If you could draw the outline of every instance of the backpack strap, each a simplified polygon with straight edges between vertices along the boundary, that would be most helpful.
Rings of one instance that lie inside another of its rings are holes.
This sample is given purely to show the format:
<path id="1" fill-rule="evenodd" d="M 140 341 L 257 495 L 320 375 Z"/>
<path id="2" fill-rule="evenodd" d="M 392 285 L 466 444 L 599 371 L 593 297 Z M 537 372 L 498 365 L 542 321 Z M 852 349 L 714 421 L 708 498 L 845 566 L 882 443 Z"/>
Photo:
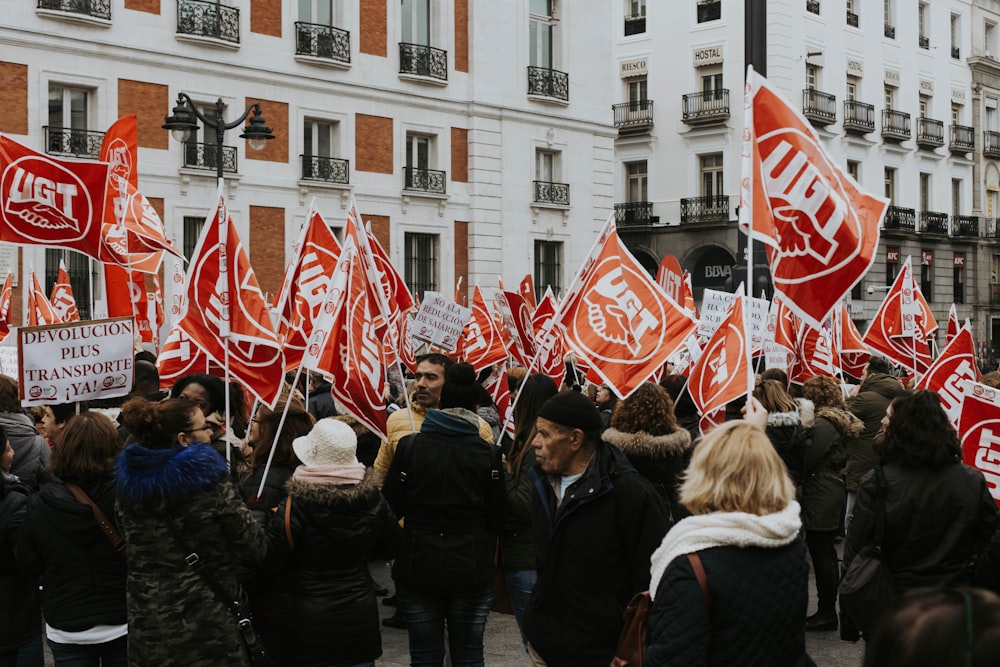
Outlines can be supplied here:
<path id="1" fill-rule="evenodd" d="M 291 550 L 294 551 L 294 541 L 291 528 L 291 517 L 292 495 L 288 495 L 285 502 L 284 519 L 284 527 L 286 539 Z"/>
<path id="2" fill-rule="evenodd" d="M 697 552 L 691 552 L 686 555 L 693 569 L 709 610 L 711 609 L 711 595 L 708 587 L 707 578 L 700 556 Z"/>
<path id="3" fill-rule="evenodd" d="M 90 506 L 95 519 L 99 526 L 111 543 L 117 553 L 124 559 L 125 540 L 114 524 L 110 522 L 108 518 L 99 507 L 76 483 L 64 482 L 64 486 L 74 497 L 79 502 Z"/>

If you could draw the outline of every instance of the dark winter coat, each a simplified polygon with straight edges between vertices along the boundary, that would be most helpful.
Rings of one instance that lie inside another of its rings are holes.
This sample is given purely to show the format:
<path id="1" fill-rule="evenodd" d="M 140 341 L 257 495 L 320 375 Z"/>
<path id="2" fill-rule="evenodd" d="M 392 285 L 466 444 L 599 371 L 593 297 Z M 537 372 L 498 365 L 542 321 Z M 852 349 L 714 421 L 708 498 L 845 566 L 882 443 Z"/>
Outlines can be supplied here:
<path id="1" fill-rule="evenodd" d="M 526 445 L 518 474 L 510 473 L 506 475 L 506 483 L 507 515 L 504 529 L 500 536 L 500 562 L 503 569 L 508 571 L 521 570 L 536 570 L 536 564 L 532 526 L 532 516 L 536 493 L 530 471 L 535 465 L 535 450 L 530 445 Z M 512 458 L 508 458 L 508 465 L 513 464 Z"/>
<path id="2" fill-rule="evenodd" d="M 40 637 L 42 632 L 40 604 L 38 589 L 38 579 L 34 576 L 25 576 L 17 571 L 15 557 L 21 527 L 27 511 L 29 488 L 9 475 L 0 472 L 0 652 L 11 651 Z"/>
<path id="3" fill-rule="evenodd" d="M 840 527 L 846 493 L 842 473 L 846 460 L 847 443 L 859 435 L 862 427 L 860 420 L 852 414 L 840 408 L 823 407 L 818 410 L 814 425 L 810 430 L 804 454 L 804 465 L 805 479 L 803 484 L 801 501 L 803 527 L 808 530 L 835 531 Z"/>
<path id="4" fill-rule="evenodd" d="M 871 373 L 860 387 L 857 395 L 849 399 L 847 403 L 848 409 L 863 422 L 863 430 L 858 437 L 848 442 L 847 461 L 844 472 L 847 492 L 857 492 L 861 479 L 873 469 L 879 458 L 872 448 L 881 429 L 881 422 L 891 401 L 904 390 L 898 379 L 882 373 Z"/>
<path id="5" fill-rule="evenodd" d="M 499 533 L 505 516 L 504 480 L 500 448 L 480 438 L 479 417 L 467 410 L 432 410 L 428 411 L 420 432 L 403 438 L 400 442 L 381 490 L 396 515 L 404 520 L 404 547 L 393 566 L 393 578 L 400 586 L 413 593 L 446 597 L 471 595 L 495 581 L 494 561 Z"/>
<path id="6" fill-rule="evenodd" d="M 234 564 L 237 558 L 253 562 L 263 558 L 266 548 L 265 535 L 239 497 L 229 477 L 227 465 L 211 445 L 198 443 L 156 450 L 139 444 L 128 445 L 120 456 L 117 468 L 119 526 L 126 540 L 129 569 L 127 579 L 130 665 L 137 666 L 188 666 L 247 665 L 249 661 L 232 614 L 215 596 L 201 575 L 184 560 L 194 550 L 202 563 L 234 597 L 238 590 Z M 172 533 L 167 522 L 173 526 L 177 536 Z"/>
<path id="7" fill-rule="evenodd" d="M 262 565 L 261 577 L 267 587 L 252 599 L 256 628 L 261 634 L 270 657 L 279 665 L 308 665 L 316 667 L 340 667 L 373 661 L 382 654 L 378 608 L 368 565 L 372 558 L 393 558 L 400 529 L 388 504 L 380 494 L 369 472 L 364 481 L 354 486 L 325 485 L 293 479 L 288 484 L 289 497 L 281 502 L 267 529 L 268 554 Z M 286 535 L 285 508 L 290 501 L 291 509 L 288 526 L 294 543 L 290 545 Z"/>
<path id="8" fill-rule="evenodd" d="M 79 632 L 97 625 L 123 625 L 127 622 L 126 603 L 126 570 L 125 553 L 117 551 L 99 525 L 90 506 L 77 501 L 63 483 L 53 480 L 43 485 L 38 493 L 32 496 L 18 547 L 18 558 L 21 570 L 35 576 L 40 574 L 43 587 L 42 600 L 46 623 L 63 631 Z M 116 485 L 112 470 L 104 478 L 81 487 L 112 523 L 116 523 L 115 510 Z"/>
<path id="9" fill-rule="evenodd" d="M 317 420 L 327 417 L 337 416 L 338 414 L 332 394 L 332 383 L 324 381 L 311 389 L 308 398 L 308 410 Z"/>
<path id="10" fill-rule="evenodd" d="M 969 563 L 985 548 L 1000 520 L 984 476 L 980 471 L 960 463 L 950 464 L 938 469 L 902 467 L 894 462 L 883 465 L 887 485 L 886 506 L 886 524 L 883 555 L 892 572 L 899 592 L 921 587 L 970 585 Z M 860 549 L 871 542 L 874 536 L 876 504 L 876 482 L 873 470 L 862 479 L 844 547 L 844 567 L 848 566 Z"/>
<path id="11" fill-rule="evenodd" d="M 533 518 L 538 577 L 525 617 L 525 632 L 531 645 L 551 667 L 590 665 L 607 665 L 613 657 L 622 626 L 622 614 L 633 594 L 648 589 L 650 578 L 650 557 L 671 525 L 666 506 L 651 484 L 640 475 L 619 449 L 600 441 L 582 477 L 568 488 L 562 502 L 556 507 L 555 494 L 548 477 L 537 465 L 531 472 L 539 500 L 535 507 Z"/>
<path id="12" fill-rule="evenodd" d="M 977 566 L 974 585 L 991 590 L 996 593 L 1000 594 L 1000 528 L 994 532 L 992 538 L 977 562 Z"/>
<path id="13" fill-rule="evenodd" d="M 696 666 L 785 667 L 813 665 L 806 653 L 804 623 L 807 611 L 809 570 L 803 540 L 797 539 L 786 546 L 774 548 L 723 546 L 699 551 L 711 597 L 710 604 L 706 601 L 688 558 L 678 556 L 668 566 L 659 584 L 648 622 L 645 664 L 655 667 L 685 667 Z"/>
<path id="14" fill-rule="evenodd" d="M 765 431 L 772 444 L 784 463 L 789 474 L 797 489 L 801 489 L 805 474 L 804 460 L 806 440 L 806 432 L 802 425 L 800 414 L 796 412 L 769 413 Z"/>
<path id="15" fill-rule="evenodd" d="M 264 472 L 264 467 L 260 466 L 243 475 L 239 483 L 239 492 L 242 499 L 250 509 L 265 511 L 275 509 L 287 494 L 286 486 L 295 469 L 286 466 L 278 465 L 272 465 L 269 469 L 262 496 L 258 499 L 257 495 Z"/>
<path id="16" fill-rule="evenodd" d="M 0 422 L 14 451 L 14 456 L 10 473 L 17 476 L 21 482 L 35 491 L 40 485 L 47 477 L 45 470 L 51 456 L 51 449 L 43 437 L 39 434 L 31 417 L 24 413 L 0 413 Z"/>
<path id="17" fill-rule="evenodd" d="M 641 475 L 651 483 L 663 499 L 675 521 L 683 513 L 679 501 L 679 489 L 681 477 L 689 462 L 693 449 L 690 433 L 681 427 L 669 434 L 654 436 L 642 431 L 635 433 L 622 432 L 612 427 L 604 431 L 602 435 L 603 440 L 619 448 Z"/>

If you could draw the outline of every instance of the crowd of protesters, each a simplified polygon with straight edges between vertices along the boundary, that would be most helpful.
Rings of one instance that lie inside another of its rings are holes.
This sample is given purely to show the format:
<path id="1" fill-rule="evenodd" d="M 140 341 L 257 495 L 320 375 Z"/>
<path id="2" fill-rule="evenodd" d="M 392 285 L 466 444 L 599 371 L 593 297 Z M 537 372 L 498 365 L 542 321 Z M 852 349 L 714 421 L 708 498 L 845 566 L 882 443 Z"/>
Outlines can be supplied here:
<path id="1" fill-rule="evenodd" d="M 209 374 L 189 375 L 161 389 L 153 363 L 137 360 L 135 388 L 122 400 L 21 409 L 16 380 L 0 375 L 0 667 L 43 665 L 43 637 L 57 665 L 260 665 L 259 646 L 271 665 L 373 666 L 382 649 L 377 597 L 389 594 L 372 579 L 370 563 L 391 560 L 396 614 L 381 625 L 406 629 L 412 665 L 482 665 L 489 612 L 507 599 L 521 635 L 524 665 L 606 666 L 614 660 L 626 606 L 637 592 L 650 592 L 646 657 L 647 665 L 807 665 L 806 632 L 839 630 L 842 638 L 856 641 L 862 634 L 837 606 L 840 574 L 874 537 L 879 502 L 884 503 L 884 557 L 900 597 L 874 628 L 865 628 L 866 665 L 987 665 L 1000 651 L 1000 517 L 983 473 L 963 464 L 958 439 L 936 393 L 905 390 L 885 360 L 874 357 L 853 389 L 821 376 L 794 387 L 777 370 L 762 373 L 751 398 L 726 410 L 733 420 L 702 435 L 681 375 L 645 383 L 621 401 L 608 385 L 565 384 L 515 368 L 507 373 L 513 409 L 508 427 L 473 367 L 437 353 L 420 356 L 415 372 L 386 389 L 387 441 L 382 441 L 336 404 L 322 376 L 283 390 L 275 408 L 254 404 L 241 387 Z M 809 566 L 814 575 L 818 606 L 809 612 Z"/>

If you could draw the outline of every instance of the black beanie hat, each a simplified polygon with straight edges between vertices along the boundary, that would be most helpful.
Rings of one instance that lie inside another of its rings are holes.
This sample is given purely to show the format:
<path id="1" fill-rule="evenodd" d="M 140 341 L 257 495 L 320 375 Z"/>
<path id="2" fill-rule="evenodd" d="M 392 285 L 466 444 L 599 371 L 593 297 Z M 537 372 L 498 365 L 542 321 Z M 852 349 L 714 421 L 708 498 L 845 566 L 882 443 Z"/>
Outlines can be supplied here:
<path id="1" fill-rule="evenodd" d="M 584 431 L 598 430 L 602 428 L 602 422 L 600 414 L 592 401 L 582 393 L 570 389 L 557 394 L 542 404 L 537 415 L 553 422 L 567 427 L 580 429 Z"/>

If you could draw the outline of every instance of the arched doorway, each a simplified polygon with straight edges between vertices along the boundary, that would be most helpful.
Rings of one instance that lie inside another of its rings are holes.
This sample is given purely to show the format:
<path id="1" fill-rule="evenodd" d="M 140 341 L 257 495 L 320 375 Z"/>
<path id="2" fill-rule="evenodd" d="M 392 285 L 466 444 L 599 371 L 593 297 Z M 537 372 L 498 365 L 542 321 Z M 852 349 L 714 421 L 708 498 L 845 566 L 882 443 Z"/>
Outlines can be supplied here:
<path id="1" fill-rule="evenodd" d="M 733 267 L 736 263 L 734 256 L 723 247 L 715 246 L 707 246 L 694 263 L 694 268 L 690 269 L 693 295 L 696 302 L 701 303 L 705 289 L 725 290 L 727 281 L 732 275 Z"/>

